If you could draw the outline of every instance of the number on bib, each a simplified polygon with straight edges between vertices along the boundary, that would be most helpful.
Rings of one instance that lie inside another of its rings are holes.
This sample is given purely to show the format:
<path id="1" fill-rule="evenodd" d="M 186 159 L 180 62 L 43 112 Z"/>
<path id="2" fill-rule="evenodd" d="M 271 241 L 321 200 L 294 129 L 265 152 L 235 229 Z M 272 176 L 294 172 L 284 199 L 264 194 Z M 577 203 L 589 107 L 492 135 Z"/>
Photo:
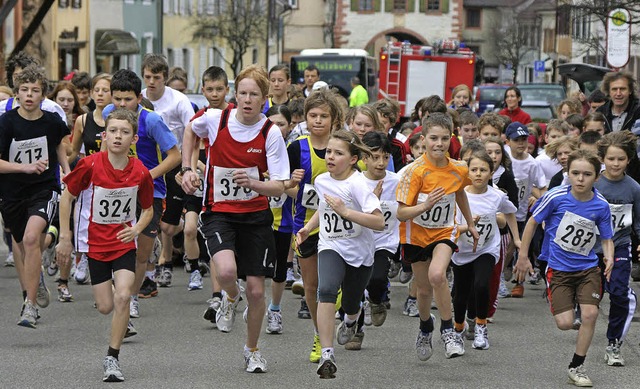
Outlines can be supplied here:
<path id="1" fill-rule="evenodd" d="M 269 204 L 270 208 L 282 208 L 285 202 L 288 197 L 284 194 L 280 195 L 282 196 L 274 197 L 269 197 Z"/>
<path id="2" fill-rule="evenodd" d="M 320 225 L 320 233 L 322 238 L 326 240 L 349 239 L 359 236 L 362 232 L 362 227 L 358 224 L 343 218 L 334 211 L 323 202 L 319 212 L 321 212 Z M 350 207 L 348 203 L 346 207 Z"/>
<path id="3" fill-rule="evenodd" d="M 314 186 L 310 184 L 305 184 L 303 188 L 302 202 L 302 206 L 308 209 L 318 210 L 320 199 L 316 191 Z"/>
<path id="4" fill-rule="evenodd" d="M 99 224 L 118 224 L 134 220 L 136 215 L 137 187 L 109 189 L 96 186 L 94 190 L 92 206 L 92 220 Z"/>
<path id="5" fill-rule="evenodd" d="M 455 200 L 455 193 L 450 193 L 452 194 L 445 195 L 429 210 L 419 215 L 412 220 L 419 225 L 426 228 L 437 228 L 452 227 L 454 224 Z M 427 194 L 421 193 L 418 197 L 418 204 L 427 201 Z"/>
<path id="6" fill-rule="evenodd" d="M 526 194 L 526 189 L 528 185 L 528 180 L 526 179 L 515 179 L 516 184 L 518 191 L 518 199 L 520 204 L 524 199 Z"/>
<path id="7" fill-rule="evenodd" d="M 385 233 L 393 232 L 398 231 L 398 226 L 397 211 L 398 205 L 397 201 L 380 201 L 381 207 L 385 222 L 385 227 L 383 231 Z"/>
<path id="8" fill-rule="evenodd" d="M 204 173 L 199 169 L 196 170 L 196 171 L 198 175 L 200 182 L 199 188 L 198 186 L 193 194 L 193 196 L 197 197 L 201 197 L 203 196 L 204 184 Z"/>
<path id="9" fill-rule="evenodd" d="M 568 211 L 564 215 L 559 225 L 555 235 L 554 242 L 560 246 L 563 250 L 577 254 L 587 256 L 594 246 L 596 241 L 595 236 L 595 222 Z"/>
<path id="10" fill-rule="evenodd" d="M 491 215 L 481 215 L 477 223 L 475 224 L 479 237 L 477 248 L 478 249 L 485 247 L 488 242 L 491 242 L 498 228 L 495 214 Z M 465 243 L 472 247 L 473 245 L 473 238 L 470 232 L 467 231 L 463 234 L 462 239 Z"/>
<path id="11" fill-rule="evenodd" d="M 632 213 L 632 204 L 609 204 L 610 208 L 612 219 L 613 230 L 614 234 L 631 225 Z"/>
<path id="12" fill-rule="evenodd" d="M 46 136 L 41 136 L 41 137 L 19 141 L 13 139 L 10 146 L 9 155 L 9 161 L 14 163 L 23 164 L 32 164 L 42 159 L 48 159 L 48 145 Z"/>
<path id="13" fill-rule="evenodd" d="M 237 185 L 233 179 L 233 172 L 241 168 L 229 168 L 214 166 L 214 202 L 231 201 L 245 201 L 253 199 L 259 196 L 257 192 L 253 191 L 249 188 L 245 188 Z M 251 179 L 259 180 L 259 172 L 257 167 L 253 167 L 249 168 L 243 168 Z"/>

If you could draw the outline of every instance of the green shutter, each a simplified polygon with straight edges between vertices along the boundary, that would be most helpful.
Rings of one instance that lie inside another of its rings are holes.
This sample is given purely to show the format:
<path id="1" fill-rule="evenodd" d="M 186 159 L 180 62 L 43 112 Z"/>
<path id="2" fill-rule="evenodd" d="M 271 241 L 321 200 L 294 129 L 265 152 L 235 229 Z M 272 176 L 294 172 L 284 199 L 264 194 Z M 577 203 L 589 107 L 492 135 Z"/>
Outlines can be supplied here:
<path id="1" fill-rule="evenodd" d="M 393 0 L 386 0 L 385 3 L 385 12 L 391 12 L 394 10 L 393 5 L 394 7 Z M 380 0 L 377 0 L 378 4 L 378 8 Z M 380 9 L 376 9 L 377 11 Z"/>
<path id="2" fill-rule="evenodd" d="M 415 0 L 408 0 L 407 3 L 407 13 L 411 13 L 414 12 L 415 6 Z"/>
<path id="3" fill-rule="evenodd" d="M 351 0 L 351 11 L 356 12 L 358 11 L 359 7 L 359 0 Z"/>
<path id="4" fill-rule="evenodd" d="M 376 12 L 380 12 L 381 10 L 381 0 L 373 0 L 373 10 Z M 385 4 L 387 6 L 388 6 L 389 0 L 387 0 Z"/>
<path id="5" fill-rule="evenodd" d="M 449 13 L 449 0 L 441 0 L 441 3 L 440 8 L 442 13 Z"/>
<path id="6" fill-rule="evenodd" d="M 420 1 L 419 6 L 419 12 L 421 13 L 425 13 L 426 11 L 426 2 L 429 0 L 418 0 Z"/>

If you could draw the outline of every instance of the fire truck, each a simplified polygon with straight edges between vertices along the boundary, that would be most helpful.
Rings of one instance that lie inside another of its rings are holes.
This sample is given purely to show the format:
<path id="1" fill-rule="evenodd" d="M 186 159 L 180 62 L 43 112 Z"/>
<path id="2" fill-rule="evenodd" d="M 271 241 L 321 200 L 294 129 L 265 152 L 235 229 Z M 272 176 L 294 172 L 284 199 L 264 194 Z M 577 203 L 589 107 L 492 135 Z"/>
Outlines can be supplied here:
<path id="1" fill-rule="evenodd" d="M 447 102 L 451 101 L 453 88 L 461 84 L 466 84 L 472 91 L 474 83 L 476 60 L 475 54 L 469 49 L 461 46 L 456 40 L 442 40 L 431 46 L 412 45 L 407 42 L 397 42 L 389 43 L 381 49 L 379 67 L 379 98 L 385 97 L 397 100 L 400 104 L 402 117 L 409 117 L 413 108 L 419 99 L 435 94 L 440 96 Z"/>

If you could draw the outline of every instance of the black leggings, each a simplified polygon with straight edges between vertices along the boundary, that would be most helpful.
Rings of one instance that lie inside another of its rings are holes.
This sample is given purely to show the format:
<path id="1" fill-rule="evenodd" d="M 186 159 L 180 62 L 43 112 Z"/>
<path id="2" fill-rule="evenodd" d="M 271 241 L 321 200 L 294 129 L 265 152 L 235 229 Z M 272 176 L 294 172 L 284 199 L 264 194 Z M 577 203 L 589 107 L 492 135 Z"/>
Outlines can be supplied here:
<path id="1" fill-rule="evenodd" d="M 454 294 L 453 299 L 455 323 L 463 323 L 465 319 L 467 304 L 475 305 L 476 317 L 480 319 L 486 319 L 489 307 L 489 285 L 493 269 L 495 265 L 495 257 L 489 254 L 482 254 L 472 262 L 461 266 L 453 264 L 454 282 Z M 473 292 L 474 296 L 470 296 Z"/>
<path id="2" fill-rule="evenodd" d="M 347 314 L 353 315 L 359 312 L 362 296 L 371 276 L 372 266 L 366 266 L 354 267 L 346 263 L 338 253 L 332 250 L 323 250 L 318 253 L 318 301 L 322 303 L 335 303 L 337 298 L 338 291 L 342 286 L 342 307 Z"/>
<path id="3" fill-rule="evenodd" d="M 375 252 L 373 269 L 371 277 L 367 286 L 370 301 L 375 304 L 381 304 L 383 296 L 387 290 L 389 266 L 389 260 L 395 255 L 387 250 L 382 249 Z"/>

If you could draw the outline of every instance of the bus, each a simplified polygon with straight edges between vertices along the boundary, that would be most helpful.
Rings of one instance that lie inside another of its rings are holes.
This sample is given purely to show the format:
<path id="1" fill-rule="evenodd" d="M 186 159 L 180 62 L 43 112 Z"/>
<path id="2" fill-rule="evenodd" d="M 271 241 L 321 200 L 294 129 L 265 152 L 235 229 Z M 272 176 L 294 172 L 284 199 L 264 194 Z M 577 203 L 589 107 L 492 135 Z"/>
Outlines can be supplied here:
<path id="1" fill-rule="evenodd" d="M 370 102 L 375 102 L 378 93 L 377 82 L 377 66 L 375 58 L 369 55 L 367 51 L 360 49 L 342 49 L 328 48 L 326 49 L 306 49 L 301 51 L 300 55 L 292 56 L 290 66 L 293 82 L 298 82 L 304 78 L 304 69 L 310 65 L 314 65 L 319 69 L 320 75 L 320 79 L 333 87 L 337 88 L 341 95 L 348 99 L 352 89 L 351 87 L 350 80 L 353 76 L 357 76 L 360 80 L 362 86 L 367 90 Z"/>

